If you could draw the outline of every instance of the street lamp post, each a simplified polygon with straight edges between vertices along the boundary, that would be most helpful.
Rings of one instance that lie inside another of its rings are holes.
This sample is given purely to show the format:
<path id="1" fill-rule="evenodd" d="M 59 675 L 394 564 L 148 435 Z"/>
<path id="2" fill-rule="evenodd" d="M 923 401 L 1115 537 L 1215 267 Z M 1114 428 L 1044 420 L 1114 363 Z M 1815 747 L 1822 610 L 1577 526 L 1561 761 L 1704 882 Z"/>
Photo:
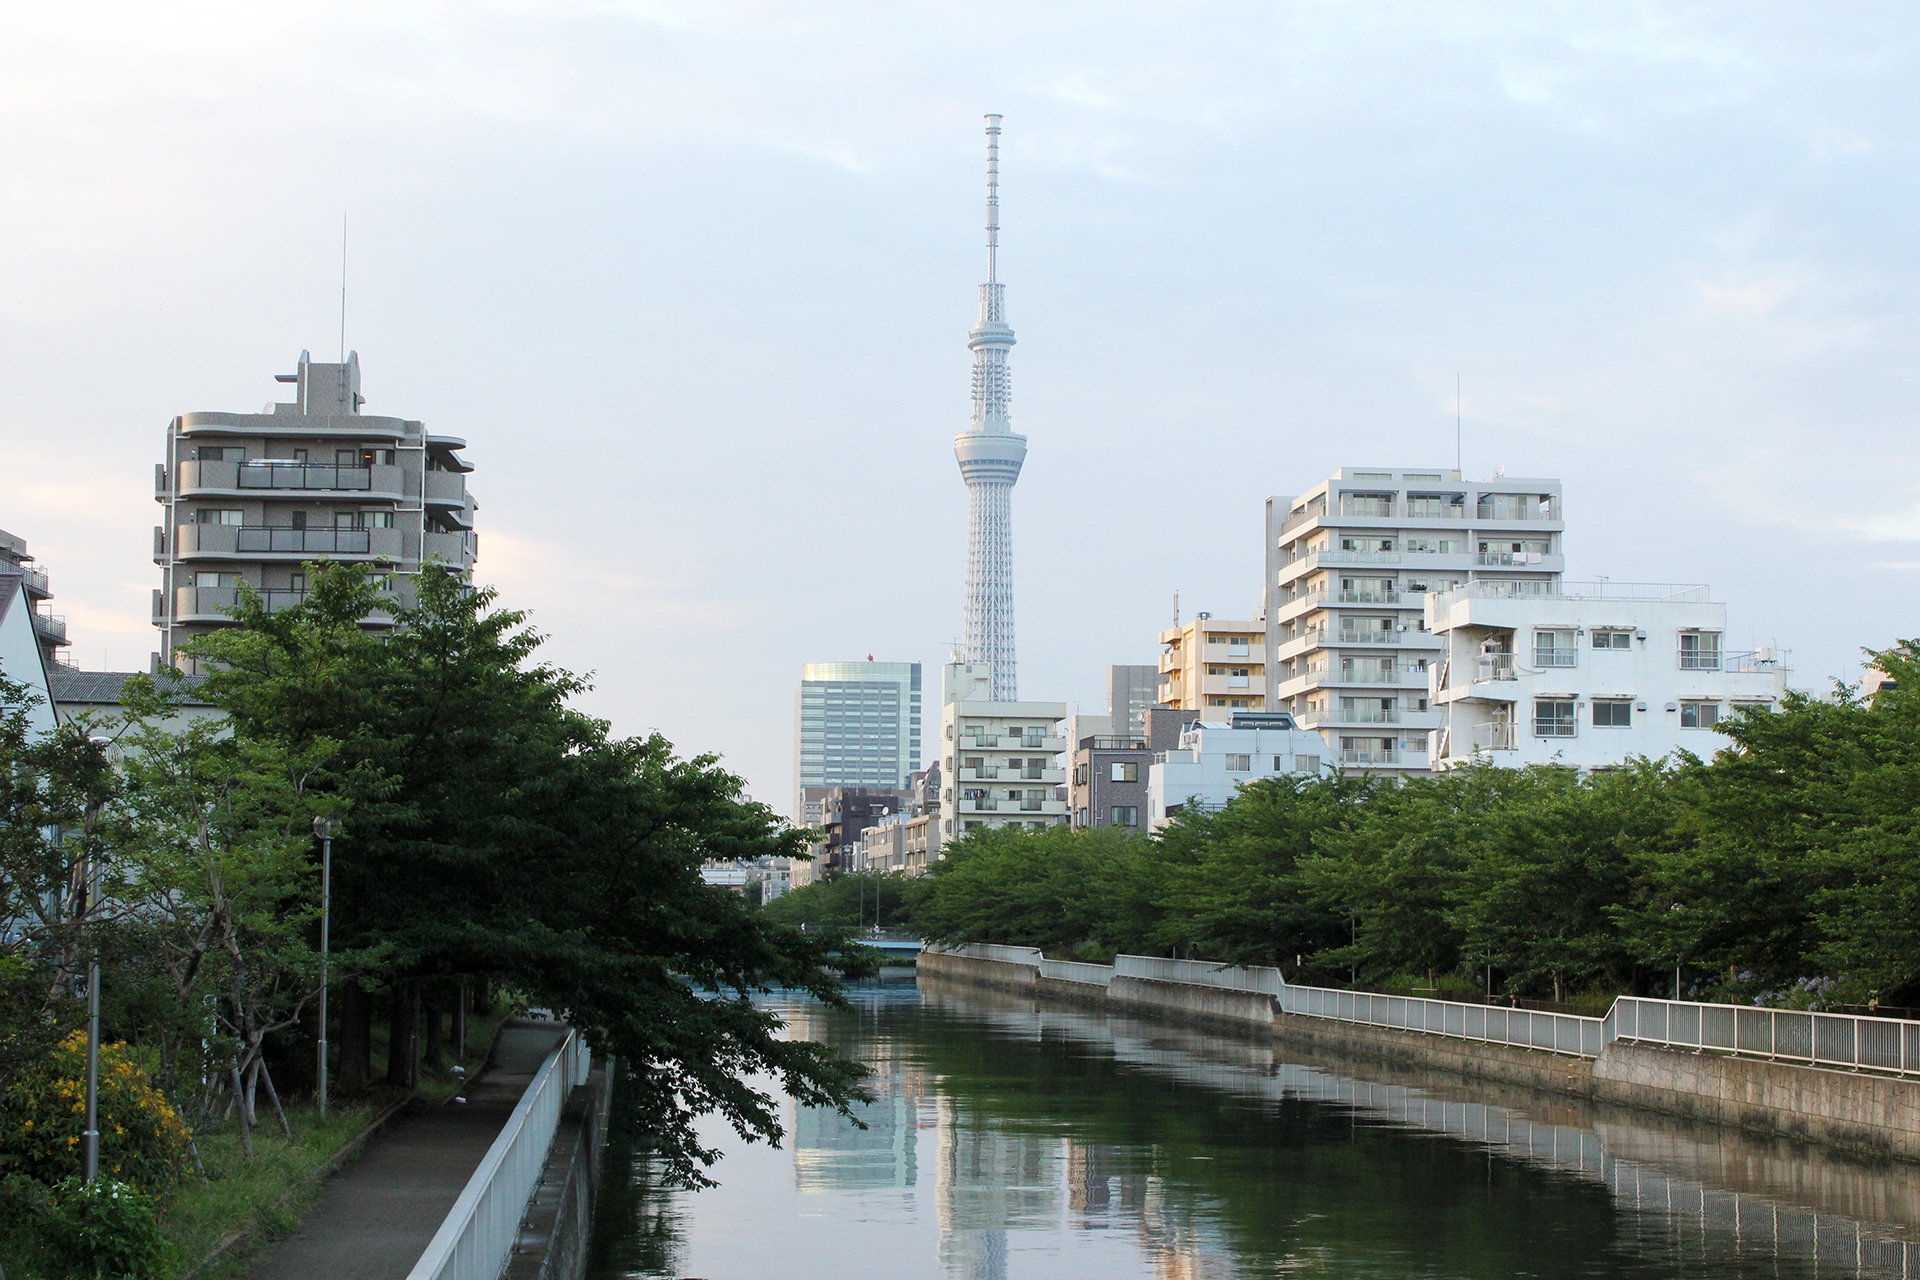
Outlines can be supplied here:
<path id="1" fill-rule="evenodd" d="M 98 1118 L 99 1046 L 100 1024 L 100 969 L 97 945 L 91 951 L 87 981 L 88 1019 L 85 1092 L 85 1126 L 82 1133 L 81 1152 L 82 1176 L 84 1182 L 91 1182 L 97 1178 L 99 1170 L 100 1138 Z M 85 902 L 83 919 L 90 917 L 98 893 L 93 857 L 89 854 L 86 870 Z"/>
<path id="2" fill-rule="evenodd" d="M 325 1120 L 328 1107 L 328 957 L 330 938 L 330 886 L 331 838 L 336 825 L 335 820 L 321 815 L 313 820 L 313 829 L 323 845 L 322 872 L 322 911 L 320 929 L 321 976 L 318 1006 L 317 1083 L 316 1094 L 318 1117 Z"/>

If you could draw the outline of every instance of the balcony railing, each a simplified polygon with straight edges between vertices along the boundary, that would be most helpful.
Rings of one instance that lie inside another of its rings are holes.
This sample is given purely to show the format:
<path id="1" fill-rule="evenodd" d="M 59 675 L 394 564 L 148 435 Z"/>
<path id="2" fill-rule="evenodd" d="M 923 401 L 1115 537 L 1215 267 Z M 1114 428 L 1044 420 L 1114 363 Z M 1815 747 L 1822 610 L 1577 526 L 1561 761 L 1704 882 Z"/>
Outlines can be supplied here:
<path id="1" fill-rule="evenodd" d="M 1476 520 L 1532 520 L 1549 521 L 1561 519 L 1561 515 L 1556 512 L 1554 504 L 1524 499 L 1480 504 L 1476 507 Z"/>
<path id="2" fill-rule="evenodd" d="M 1394 551 L 1371 551 L 1336 549 L 1329 549 L 1311 553 L 1303 558 L 1317 564 L 1401 564 L 1401 554 Z"/>
<path id="3" fill-rule="evenodd" d="M 960 740 L 962 744 L 970 744 L 977 748 L 997 747 L 999 743 L 999 736 L 969 733 L 962 736 Z"/>
<path id="4" fill-rule="evenodd" d="M 1762 649 L 1753 651 L 1727 652 L 1722 655 L 1720 670 L 1730 673 L 1756 673 L 1779 672 L 1789 670 L 1786 659 L 1791 653 L 1776 649 Z"/>
<path id="5" fill-rule="evenodd" d="M 1040 812 L 1044 811 L 1045 800 L 1023 799 L 1020 803 L 1020 810 L 1026 812 Z"/>
<path id="6" fill-rule="evenodd" d="M 1355 749 L 1350 748 L 1339 751 L 1340 763 L 1361 765 L 1382 764 L 1394 764 L 1399 762 L 1399 753 L 1393 749 L 1378 748 L 1368 749 Z"/>
<path id="7" fill-rule="evenodd" d="M 1325 713 L 1325 718 L 1341 723 L 1358 724 L 1397 724 L 1402 721 L 1398 709 L 1364 708 L 1343 708 L 1335 712 Z"/>
<path id="8" fill-rule="evenodd" d="M 1574 668 L 1577 664 L 1577 650 L 1569 647 L 1555 647 L 1553 648 L 1535 648 L 1534 653 L 1534 665 L 1544 668 Z"/>
<path id="9" fill-rule="evenodd" d="M 1313 520 L 1323 517 L 1326 513 L 1326 507 L 1323 501 L 1310 505 L 1302 511 L 1290 514 L 1287 519 L 1283 522 L 1282 531 L 1284 533 Z"/>
<path id="10" fill-rule="evenodd" d="M 1396 631 L 1342 631 L 1337 633 L 1336 643 L 1343 645 L 1359 645 L 1400 644 L 1402 635 Z"/>
<path id="11" fill-rule="evenodd" d="M 1548 557 L 1548 553 L 1523 551 L 1522 552 L 1500 551 L 1498 552 L 1478 552 L 1475 556 L 1475 565 L 1486 566 L 1528 566 L 1542 564 Z"/>
<path id="12" fill-rule="evenodd" d="M 1469 736 L 1473 748 L 1477 750 L 1517 750 L 1516 726 L 1510 722 L 1492 722 L 1475 726 Z"/>
<path id="13" fill-rule="evenodd" d="M 997 779 L 1002 771 L 997 767 L 981 767 L 977 768 L 966 768 L 962 770 L 963 777 L 970 779 L 979 779 L 984 780 Z"/>
<path id="14" fill-rule="evenodd" d="M 1466 507 L 1464 503 L 1453 503 L 1427 499 L 1409 499 L 1405 508 L 1405 513 L 1408 518 L 1425 519 L 1466 519 Z"/>
<path id="15" fill-rule="evenodd" d="M 43 614 L 34 611 L 31 615 L 32 628 L 42 639 L 57 645 L 68 644 L 66 620 L 61 616 Z"/>
<path id="16" fill-rule="evenodd" d="M 997 799 L 979 798 L 964 802 L 971 812 L 984 812 L 997 811 L 1000 803 Z"/>
<path id="17" fill-rule="evenodd" d="M 1378 589 L 1374 590 L 1344 590 L 1337 593 L 1334 597 L 1337 603 L 1358 604 L 1390 604 L 1399 603 L 1401 592 L 1390 589 Z"/>
<path id="18" fill-rule="evenodd" d="M 246 489 L 336 490 L 370 490 L 372 486 L 372 468 L 330 465 L 292 464 L 259 465 L 253 462 L 237 465 L 237 488 Z"/>
<path id="19" fill-rule="evenodd" d="M 26 589 L 30 595 L 44 598 L 50 595 L 50 585 L 46 572 L 23 565 L 15 565 L 14 568 L 24 576 Z"/>
<path id="20" fill-rule="evenodd" d="M 1144 740 L 1132 738 L 1092 736 L 1080 739 L 1079 749 L 1108 750 L 1143 750 L 1147 747 Z"/>
<path id="21" fill-rule="evenodd" d="M 235 547 L 239 552 L 271 553 L 280 552 L 305 553 L 368 554 L 370 547 L 370 530 L 346 528 L 319 528 L 307 529 L 267 526 L 240 526 Z"/>
<path id="22" fill-rule="evenodd" d="M 1509 681 L 1517 679 L 1515 654 L 1497 654 L 1480 658 L 1476 666 L 1476 679 L 1480 681 L 1494 680 Z"/>
<path id="23" fill-rule="evenodd" d="M 1681 650 L 1678 657 L 1679 670 L 1716 671 L 1721 670 L 1721 655 L 1717 648 L 1712 650 Z"/>
<path id="24" fill-rule="evenodd" d="M 1043 780 L 1049 771 L 1043 767 L 1029 767 L 1022 770 L 1019 775 L 1023 780 L 1038 781 Z"/>
<path id="25" fill-rule="evenodd" d="M 1396 668 L 1374 669 L 1342 667 L 1338 677 L 1341 683 L 1382 684 L 1394 684 L 1399 682 L 1400 674 Z"/>
<path id="26" fill-rule="evenodd" d="M 1353 497 L 1343 499 L 1341 506 L 1342 517 L 1373 518 L 1391 517 L 1397 514 L 1397 504 L 1390 498 L 1368 498 Z"/>

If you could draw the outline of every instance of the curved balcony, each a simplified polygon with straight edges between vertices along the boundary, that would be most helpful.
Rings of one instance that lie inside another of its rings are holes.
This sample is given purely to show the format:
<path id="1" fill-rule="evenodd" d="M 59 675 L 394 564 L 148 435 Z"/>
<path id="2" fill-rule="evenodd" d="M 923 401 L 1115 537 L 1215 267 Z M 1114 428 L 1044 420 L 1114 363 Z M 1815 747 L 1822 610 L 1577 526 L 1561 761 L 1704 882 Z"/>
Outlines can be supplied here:
<path id="1" fill-rule="evenodd" d="M 195 495 L 242 497 L 266 497 L 273 493 L 300 494 L 345 494 L 357 499 L 377 498 L 399 502 L 406 490 L 403 469 L 397 465 L 364 467 L 259 460 L 244 462 L 185 461 L 178 465 L 178 495 L 183 498 Z"/>
<path id="2" fill-rule="evenodd" d="M 232 621 L 240 590 L 236 587 L 213 587 L 183 586 L 174 589 L 174 623 L 227 623 Z M 253 589 L 269 613 L 298 606 L 307 594 L 304 589 Z M 391 625 L 393 620 L 386 602 L 400 602 L 396 593 L 383 593 L 382 606 L 378 607 L 362 621 L 369 625 Z"/>
<path id="3" fill-rule="evenodd" d="M 404 551 L 403 531 L 396 528 L 358 528 L 321 527 L 304 529 L 276 526 L 199 524 L 183 524 L 176 529 L 176 555 L 182 559 L 209 559 L 232 558 L 278 560 L 296 563 L 318 557 L 400 560 Z"/>

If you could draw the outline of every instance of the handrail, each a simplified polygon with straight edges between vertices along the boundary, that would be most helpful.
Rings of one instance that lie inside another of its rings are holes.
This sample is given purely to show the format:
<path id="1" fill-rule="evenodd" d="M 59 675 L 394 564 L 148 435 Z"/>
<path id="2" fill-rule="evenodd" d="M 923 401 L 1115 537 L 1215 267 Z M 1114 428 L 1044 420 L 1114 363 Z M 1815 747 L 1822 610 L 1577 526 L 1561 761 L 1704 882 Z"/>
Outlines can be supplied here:
<path id="1" fill-rule="evenodd" d="M 1039 949 L 976 944 L 937 950 L 1035 967 L 1043 976 L 1107 985 L 1115 976 L 1188 984 L 1269 995 L 1281 1013 L 1388 1027 L 1595 1059 L 1614 1040 L 1761 1057 L 1796 1064 L 1920 1075 L 1920 1020 L 1619 996 L 1603 1017 L 1577 1015 L 1485 1004 L 1289 984 L 1277 968 L 1235 966 L 1209 961 L 1118 955 L 1112 967 L 1045 959 Z"/>
<path id="2" fill-rule="evenodd" d="M 569 1030 L 558 1046 L 549 1054 L 420 1258 L 408 1274 L 407 1280 L 497 1280 L 506 1266 L 528 1204 L 538 1184 L 568 1095 L 591 1069 L 591 1052 L 577 1030 Z"/>

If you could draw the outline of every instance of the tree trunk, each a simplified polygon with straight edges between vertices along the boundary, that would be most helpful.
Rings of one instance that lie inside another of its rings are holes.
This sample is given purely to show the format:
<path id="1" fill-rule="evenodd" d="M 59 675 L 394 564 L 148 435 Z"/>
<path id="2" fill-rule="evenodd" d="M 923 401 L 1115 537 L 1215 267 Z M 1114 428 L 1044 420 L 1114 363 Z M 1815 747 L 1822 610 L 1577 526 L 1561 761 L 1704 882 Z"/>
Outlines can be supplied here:
<path id="1" fill-rule="evenodd" d="M 246 1105 L 245 1091 L 243 1087 L 239 1068 L 236 1064 L 230 1072 L 235 1099 L 235 1109 L 237 1113 L 244 1153 L 249 1160 L 254 1156 L 251 1136 L 251 1127 Z"/>
<path id="2" fill-rule="evenodd" d="M 269 1070 L 262 1059 L 258 1067 L 258 1073 L 265 1085 L 269 1099 L 289 1144 L 293 1143 L 294 1138 Z"/>
<path id="3" fill-rule="evenodd" d="M 339 1023 L 337 1081 L 342 1090 L 358 1091 L 365 1088 L 372 1074 L 370 1044 L 372 1013 L 372 997 L 355 977 L 342 985 L 339 1007 Z"/>
<path id="4" fill-rule="evenodd" d="M 410 1087 L 409 1071 L 411 1060 L 412 1004 L 410 983 L 396 983 L 389 990 L 389 1040 L 385 1078 L 386 1083 L 401 1088 Z"/>
<path id="5" fill-rule="evenodd" d="M 464 1063 L 467 1055 L 467 1008 L 469 997 L 468 985 L 464 982 L 458 987 L 454 1006 L 453 1023 L 454 1052 L 456 1061 Z"/>
<path id="6" fill-rule="evenodd" d="M 423 1065 L 431 1069 L 439 1069 L 443 1066 L 445 997 L 443 988 L 437 985 L 422 991 L 421 1005 L 424 1024 Z"/>

